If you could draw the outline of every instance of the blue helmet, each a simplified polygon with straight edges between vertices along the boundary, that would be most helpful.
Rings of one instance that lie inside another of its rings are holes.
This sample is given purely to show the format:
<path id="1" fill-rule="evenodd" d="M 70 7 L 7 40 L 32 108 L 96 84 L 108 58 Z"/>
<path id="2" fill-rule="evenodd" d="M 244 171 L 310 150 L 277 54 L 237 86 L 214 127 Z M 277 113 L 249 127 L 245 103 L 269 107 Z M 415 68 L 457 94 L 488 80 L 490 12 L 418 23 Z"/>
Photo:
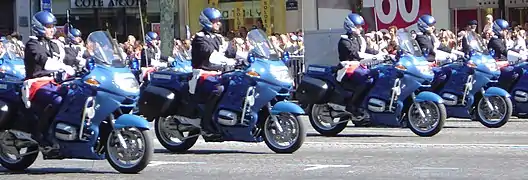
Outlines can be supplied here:
<path id="1" fill-rule="evenodd" d="M 69 29 L 68 31 L 67 38 L 68 36 L 68 41 L 73 44 L 77 44 L 80 43 L 76 41 L 75 38 L 80 37 L 81 37 L 82 34 L 80 30 L 72 27 L 71 28 L 67 28 Z"/>
<path id="2" fill-rule="evenodd" d="M 145 42 L 146 40 L 147 44 L 152 45 L 152 41 L 155 40 L 159 40 L 159 37 L 157 33 L 155 32 L 148 32 L 145 37 Z"/>
<path id="3" fill-rule="evenodd" d="M 218 10 L 214 8 L 205 8 L 201 13 L 199 18 L 199 22 L 200 24 L 205 30 L 210 31 L 212 30 L 213 22 L 215 20 L 220 20 L 220 19 L 222 16 L 221 12 Z"/>
<path id="4" fill-rule="evenodd" d="M 428 28 L 434 26 L 436 22 L 435 18 L 433 16 L 429 15 L 422 15 L 418 20 L 417 24 L 418 28 L 421 32 L 426 33 Z"/>
<path id="5" fill-rule="evenodd" d="M 505 30 L 509 28 L 509 24 L 506 20 L 500 19 L 498 19 L 494 21 L 492 28 L 493 32 L 497 35 L 500 35 L 500 31 Z"/>
<path id="6" fill-rule="evenodd" d="M 54 15 L 47 11 L 41 11 L 34 14 L 34 15 L 32 19 L 32 30 L 36 35 L 37 36 L 44 36 L 45 32 L 45 27 L 51 25 L 55 25 L 57 20 L 56 19 Z"/>
<path id="7" fill-rule="evenodd" d="M 345 18 L 343 26 L 347 33 L 351 33 L 357 29 L 355 28 L 357 28 L 365 24 L 365 22 L 362 16 L 358 14 L 354 13 L 351 13 Z"/>

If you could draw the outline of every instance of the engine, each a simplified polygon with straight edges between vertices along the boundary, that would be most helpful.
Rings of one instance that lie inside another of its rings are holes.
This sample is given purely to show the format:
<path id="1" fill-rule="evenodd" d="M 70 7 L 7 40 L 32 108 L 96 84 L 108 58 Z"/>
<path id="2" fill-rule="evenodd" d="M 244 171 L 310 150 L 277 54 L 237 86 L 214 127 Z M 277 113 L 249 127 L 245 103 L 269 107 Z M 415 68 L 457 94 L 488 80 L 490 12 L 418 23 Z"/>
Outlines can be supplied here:
<path id="1" fill-rule="evenodd" d="M 223 125 L 229 126 L 233 126 L 236 125 L 238 118 L 238 117 L 237 113 L 231 111 L 225 110 L 220 110 L 218 114 L 218 122 Z"/>
<path id="2" fill-rule="evenodd" d="M 448 93 L 444 93 L 443 92 L 442 97 L 444 101 L 444 104 L 450 106 L 456 105 L 458 101 L 458 97 L 454 94 Z"/>
<path id="3" fill-rule="evenodd" d="M 57 123 L 57 124 L 55 128 L 55 137 L 58 139 L 65 141 L 72 141 L 77 139 L 78 135 L 78 130 L 76 127 L 63 123 Z"/>
<path id="4" fill-rule="evenodd" d="M 386 108 L 386 102 L 380 99 L 374 98 L 370 98 L 368 102 L 368 109 L 373 112 L 384 112 Z"/>
<path id="5" fill-rule="evenodd" d="M 520 90 L 516 90 L 518 91 L 515 91 L 514 96 L 515 101 L 520 102 L 527 102 L 528 100 L 528 93 Z"/>

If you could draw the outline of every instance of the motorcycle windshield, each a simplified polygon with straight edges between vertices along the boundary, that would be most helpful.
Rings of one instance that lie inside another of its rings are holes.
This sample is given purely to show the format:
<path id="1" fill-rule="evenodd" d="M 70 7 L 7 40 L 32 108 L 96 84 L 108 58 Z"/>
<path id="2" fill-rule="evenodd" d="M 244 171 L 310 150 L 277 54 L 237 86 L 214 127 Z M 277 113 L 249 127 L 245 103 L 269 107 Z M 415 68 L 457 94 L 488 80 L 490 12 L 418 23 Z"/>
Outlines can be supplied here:
<path id="1" fill-rule="evenodd" d="M 421 50 L 418 44 L 415 39 L 413 39 L 410 33 L 406 32 L 398 32 L 397 35 L 398 40 L 399 48 L 405 52 L 418 57 L 423 55 Z"/>
<path id="2" fill-rule="evenodd" d="M 269 41 L 267 36 L 265 32 L 259 29 L 255 29 L 248 32 L 247 39 L 250 45 L 250 50 L 249 52 L 253 54 L 255 57 L 260 58 L 271 60 L 279 60 L 277 51 L 276 50 Z"/>
<path id="3" fill-rule="evenodd" d="M 476 50 L 474 51 L 478 52 L 482 53 L 486 49 L 482 40 L 475 32 L 471 32 L 467 34 L 466 38 L 469 45 L 471 49 Z"/>
<path id="4" fill-rule="evenodd" d="M 105 31 L 96 31 L 91 33 L 90 33 L 87 39 L 87 50 L 93 52 L 92 56 L 96 64 L 109 66 L 113 67 L 120 68 L 126 67 L 125 61 L 121 55 L 119 46 L 112 40 L 110 35 Z"/>
<path id="5" fill-rule="evenodd" d="M 22 60 L 22 57 L 18 54 L 16 50 L 16 46 L 14 44 L 10 43 L 5 43 L 4 46 L 5 51 L 6 49 L 6 54 L 9 59 L 12 60 Z"/>

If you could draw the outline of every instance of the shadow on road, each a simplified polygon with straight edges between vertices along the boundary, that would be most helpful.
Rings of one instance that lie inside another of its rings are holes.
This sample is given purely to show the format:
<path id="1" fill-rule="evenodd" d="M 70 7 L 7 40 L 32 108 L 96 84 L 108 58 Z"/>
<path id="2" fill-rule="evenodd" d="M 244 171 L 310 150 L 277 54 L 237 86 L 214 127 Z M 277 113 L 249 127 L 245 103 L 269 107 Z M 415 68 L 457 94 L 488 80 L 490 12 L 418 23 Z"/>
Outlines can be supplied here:
<path id="1" fill-rule="evenodd" d="M 20 174 L 39 175 L 60 174 L 119 174 L 121 173 L 110 171 L 93 171 L 88 169 L 78 168 L 31 168 L 24 171 L 10 171 L 2 167 L 0 167 L 0 175 L 13 175 Z"/>
<path id="2" fill-rule="evenodd" d="M 233 150 L 191 150 L 184 152 L 179 153 L 168 151 L 170 150 L 162 149 L 155 149 L 155 153 L 177 154 L 192 154 L 201 155 L 220 154 L 271 154 L 273 153 L 257 152 L 252 152 Z"/>
<path id="3" fill-rule="evenodd" d="M 404 136 L 392 135 L 388 135 L 370 134 L 340 134 L 331 137 L 415 137 L 417 136 Z M 310 137 L 325 137 L 332 138 L 330 137 L 321 135 L 322 134 L 314 133 L 308 133 L 307 136 Z"/>

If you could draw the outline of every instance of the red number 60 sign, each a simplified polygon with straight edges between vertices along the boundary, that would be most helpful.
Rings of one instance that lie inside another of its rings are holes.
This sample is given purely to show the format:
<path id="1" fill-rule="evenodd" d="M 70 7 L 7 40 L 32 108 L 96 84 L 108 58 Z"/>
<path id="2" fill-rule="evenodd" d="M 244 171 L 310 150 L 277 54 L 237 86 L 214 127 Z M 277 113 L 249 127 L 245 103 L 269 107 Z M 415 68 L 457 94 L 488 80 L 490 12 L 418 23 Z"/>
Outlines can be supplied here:
<path id="1" fill-rule="evenodd" d="M 378 26 L 379 29 L 387 29 L 391 26 L 395 26 L 399 28 L 406 28 L 416 23 L 417 19 L 422 15 L 427 14 L 431 14 L 431 0 L 374 0 L 375 2 L 374 13 L 376 13 Z"/>

